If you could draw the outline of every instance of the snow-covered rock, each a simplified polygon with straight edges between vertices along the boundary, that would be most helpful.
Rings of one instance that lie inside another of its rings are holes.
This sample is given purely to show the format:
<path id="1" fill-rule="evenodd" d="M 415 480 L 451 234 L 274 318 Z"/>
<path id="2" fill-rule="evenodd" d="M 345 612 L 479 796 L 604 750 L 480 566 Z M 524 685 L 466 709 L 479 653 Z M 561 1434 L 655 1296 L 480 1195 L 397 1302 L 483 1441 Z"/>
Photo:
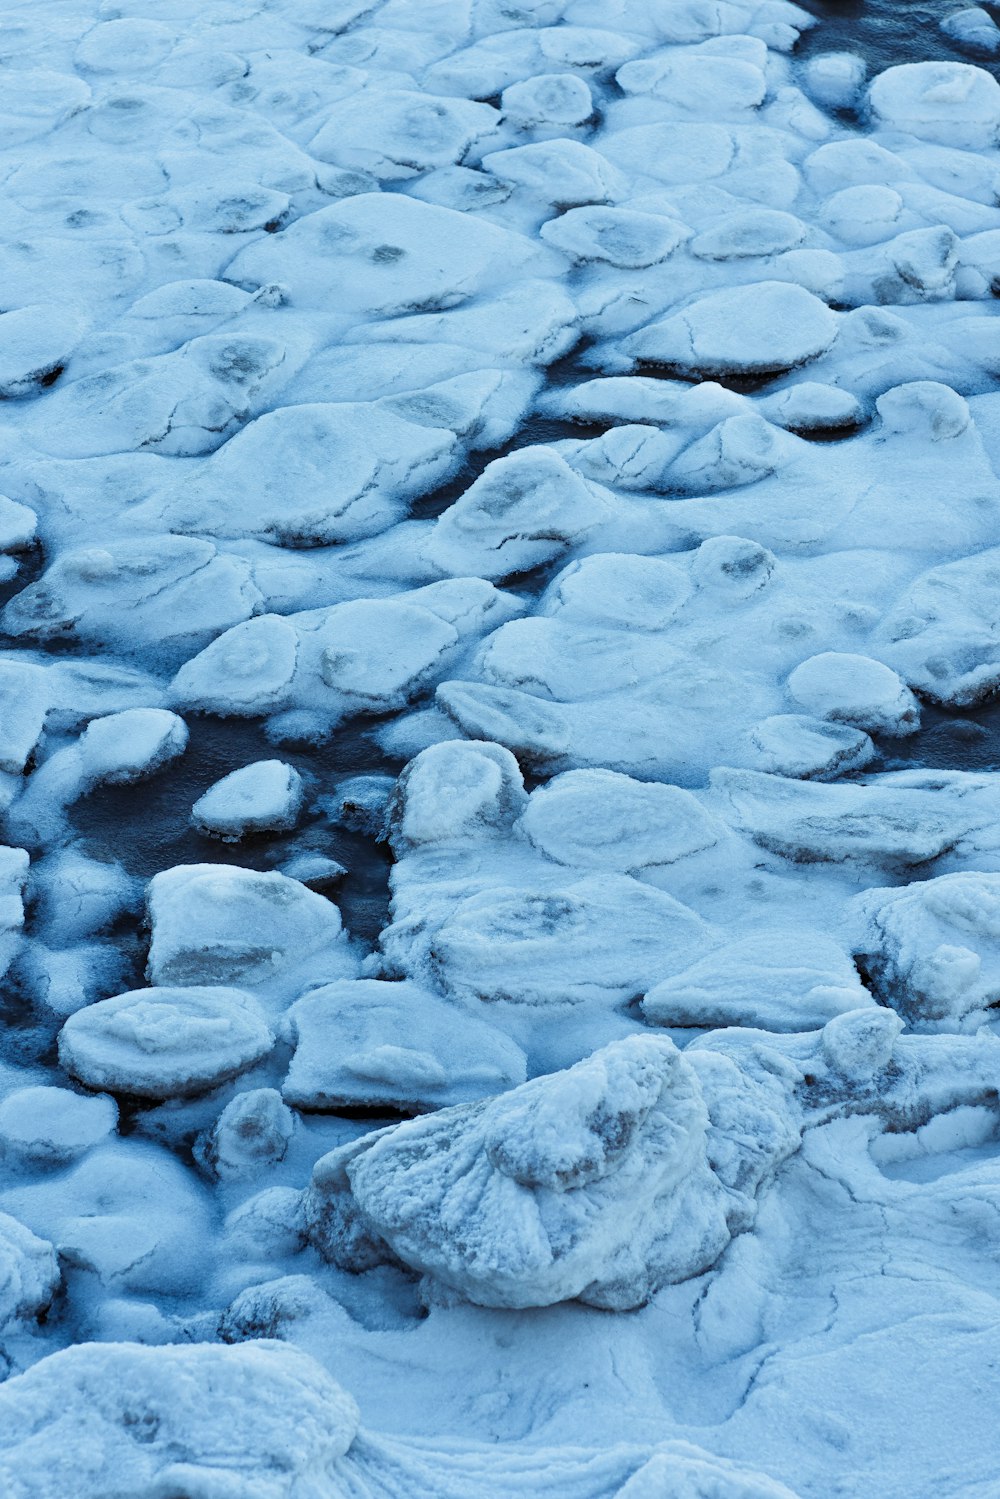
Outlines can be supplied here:
<path id="1" fill-rule="evenodd" d="M 854 947 L 882 1002 L 899 1011 L 911 1026 L 922 1029 L 978 1028 L 1000 1000 L 1000 962 L 997 955 L 997 937 L 1000 932 L 1000 876 L 965 871 L 896 888 L 868 890 L 853 902 Z"/>
<path id="2" fill-rule="evenodd" d="M 576 207 L 545 223 L 540 230 L 541 238 L 576 261 L 605 263 L 616 267 L 635 269 L 658 264 L 669 257 L 689 236 L 686 226 L 661 215 L 639 212 L 625 208 L 599 207 Z"/>
<path id="3" fill-rule="evenodd" d="M 995 775 L 955 771 L 900 771 L 871 776 L 848 783 L 825 785 L 752 771 L 719 769 L 711 777 L 720 798 L 719 811 L 760 845 L 796 863 L 855 861 L 878 868 L 901 871 L 926 864 L 948 853 L 992 850 L 998 847 L 995 828 L 1000 784 Z"/>
<path id="4" fill-rule="evenodd" d="M 984 69 L 962 63 L 937 61 L 905 64 L 888 69 L 873 80 L 868 95 L 873 114 L 885 126 L 928 141 L 970 149 L 982 149 L 995 145 L 1000 131 L 1000 86 L 992 75 Z"/>
<path id="5" fill-rule="evenodd" d="M 225 1107 L 211 1129 L 194 1144 L 198 1162 L 222 1180 L 253 1179 L 260 1170 L 276 1165 L 284 1158 L 294 1131 L 294 1116 L 282 1101 L 281 1095 L 275 1089 L 260 1088 L 238 1093 Z"/>
<path id="6" fill-rule="evenodd" d="M 428 560 L 443 572 L 454 576 L 472 573 L 497 581 L 561 558 L 579 539 L 608 514 L 610 501 L 598 487 L 587 483 L 552 450 L 542 447 L 521 450 L 494 461 L 436 523 L 426 547 Z"/>
<path id="7" fill-rule="evenodd" d="M 286 287 L 297 304 L 325 310 L 331 303 L 339 313 L 393 315 L 422 308 L 455 306 L 482 289 L 511 281 L 549 265 L 548 256 L 524 236 L 473 217 L 399 194 L 364 193 L 342 200 L 298 220 L 280 234 L 247 246 L 230 262 L 225 275 L 235 283 L 259 286 L 278 283 Z"/>
<path id="8" fill-rule="evenodd" d="M 5 631 L 24 640 L 70 639 L 115 647 L 130 655 L 137 650 L 182 658 L 193 653 L 218 633 L 257 612 L 262 601 L 243 559 L 221 554 L 207 540 L 161 535 L 149 540 L 126 540 L 64 552 L 37 580 L 12 597 L 2 613 Z"/>
<path id="9" fill-rule="evenodd" d="M 353 976 L 355 961 L 346 939 L 337 905 L 298 882 L 280 874 L 218 864 L 182 865 L 157 874 L 149 884 L 148 904 L 152 933 L 147 975 L 155 986 L 236 984 L 268 998 L 289 996 L 311 974 Z"/>
<path id="10" fill-rule="evenodd" d="M 504 1090 L 525 1081 L 525 1056 L 513 1042 L 481 1020 L 410 982 L 340 981 L 314 989 L 290 1007 L 284 1028 L 296 1047 L 281 1094 L 297 1108 L 316 1110 L 379 1106 L 413 1112 L 461 1103 Z"/>
<path id="11" fill-rule="evenodd" d="M 652 987 L 642 999 L 642 1013 L 652 1023 L 683 1027 L 752 1026 L 773 1032 L 794 1032 L 821 1028 L 830 1018 L 871 1003 L 854 966 L 842 948 L 822 933 L 799 927 L 787 930 L 766 929 L 712 950 L 684 970 Z"/>
<path id="12" fill-rule="evenodd" d="M 0 1211 L 7 1212 L 53 1244 L 63 1264 L 93 1277 L 93 1283 L 116 1294 L 134 1292 L 170 1296 L 186 1295 L 211 1266 L 213 1252 L 211 1207 L 193 1175 L 170 1151 L 144 1141 L 115 1139 L 95 1147 L 67 1170 L 46 1174 L 41 1179 L 17 1180 L 0 1191 Z"/>
<path id="13" fill-rule="evenodd" d="M 803 661 L 788 678 L 788 691 L 799 707 L 818 718 L 844 723 L 858 729 L 901 737 L 916 732 L 920 725 L 919 705 L 911 692 L 892 669 L 877 660 L 853 654 L 826 652 Z"/>
<path id="14" fill-rule="evenodd" d="M 87 1096 L 62 1087 L 35 1085 L 12 1090 L 0 1102 L 0 1150 L 8 1164 L 35 1167 L 61 1166 L 105 1141 L 115 1130 L 118 1120 L 118 1109 L 113 1099 L 106 1096 Z"/>
<path id="15" fill-rule="evenodd" d="M 196 801 L 192 809 L 192 820 L 198 829 L 231 842 L 256 832 L 284 831 L 294 827 L 302 807 L 304 792 L 302 778 L 295 768 L 279 760 L 258 761 L 234 771 L 212 786 Z"/>
<path id="16" fill-rule="evenodd" d="M 876 758 L 876 748 L 868 734 L 849 725 L 800 714 L 780 714 L 765 719 L 750 730 L 748 736 L 751 768 L 799 779 L 834 779 L 840 775 L 864 768 Z"/>
<path id="17" fill-rule="evenodd" d="M 917 577 L 881 621 L 873 638 L 875 649 L 912 686 L 935 701 L 957 708 L 972 705 L 989 698 L 1000 684 L 1000 655 L 994 629 L 994 599 L 1000 596 L 1000 552 L 990 549 L 928 571 Z"/>
<path id="18" fill-rule="evenodd" d="M 339 1465 L 357 1430 L 357 1406 L 311 1358 L 274 1342 L 252 1342 L 231 1347 L 206 1344 L 171 1349 L 114 1342 L 76 1346 L 54 1355 L 4 1388 L 0 1472 L 10 1495 L 33 1492 L 40 1499 L 55 1499 L 69 1481 L 81 1499 L 98 1499 L 110 1482 L 133 1492 L 245 1493 L 246 1499 L 307 1499 L 336 1491 Z"/>
<path id="19" fill-rule="evenodd" d="M 63 308 L 55 306 L 34 305 L 0 313 L 0 397 L 7 399 L 38 395 L 44 387 L 58 378 L 79 340 L 82 330 L 79 320 Z"/>
<path id="20" fill-rule="evenodd" d="M 457 465 L 455 437 L 451 430 L 414 423 L 367 403 L 289 405 L 259 417 L 230 440 L 192 477 L 145 502 L 141 512 L 173 532 L 206 534 L 222 538 L 252 535 L 275 545 L 306 547 L 347 542 L 379 532 L 404 515 L 406 501 L 432 488 Z"/>
<path id="21" fill-rule="evenodd" d="M 184 753 L 188 740 L 187 726 L 177 714 L 163 708 L 132 708 L 93 719 L 75 742 L 55 751 L 35 772 L 18 803 L 13 823 L 21 836 L 38 841 L 58 837 L 62 830 L 64 809 L 101 784 L 128 784 L 153 774 Z"/>
<path id="22" fill-rule="evenodd" d="M 728 375 L 772 375 L 806 364 L 830 348 L 837 334 L 837 317 L 818 298 L 804 288 L 784 282 L 765 281 L 755 284 L 725 289 L 695 301 L 688 308 L 639 330 L 623 341 L 624 354 L 640 362 L 661 365 L 689 375 L 705 377 Z"/>
<path id="23" fill-rule="evenodd" d="M 944 17 L 940 23 L 940 28 L 943 33 L 974 52 L 993 55 L 1000 51 L 1000 31 L 989 12 L 981 7 L 975 6 L 956 11 Z"/>
<path id="24" fill-rule="evenodd" d="M 371 173 L 378 180 L 401 180 L 460 160 L 470 147 L 496 129 L 499 115 L 490 105 L 409 90 L 375 89 L 345 98 L 333 106 L 320 130 L 310 143 L 310 152 L 322 161 Z"/>
<path id="25" fill-rule="evenodd" d="M 92 1004 L 70 1016 L 59 1035 L 59 1061 L 71 1075 L 90 1086 L 125 1095 L 162 1099 L 206 1091 L 245 1070 L 272 1049 L 275 1040 L 255 999 L 240 990 L 218 987 L 161 987 L 134 991 Z"/>
<path id="26" fill-rule="evenodd" d="M 232 716 L 261 716 L 283 711 L 297 714 L 300 725 L 310 724 L 317 739 L 349 715 L 395 711 L 431 688 L 481 635 L 522 611 L 520 600 L 475 577 L 459 577 L 440 581 L 395 597 L 354 599 L 325 608 L 282 616 L 266 614 L 226 632 L 181 668 L 173 684 L 174 699 L 183 705 Z"/>
<path id="27" fill-rule="evenodd" d="M 609 770 L 579 770 L 560 774 L 532 794 L 519 823 L 533 845 L 554 861 L 574 867 L 633 873 L 669 864 L 717 843 L 722 829 L 692 794 L 675 786 L 642 782 Z"/>

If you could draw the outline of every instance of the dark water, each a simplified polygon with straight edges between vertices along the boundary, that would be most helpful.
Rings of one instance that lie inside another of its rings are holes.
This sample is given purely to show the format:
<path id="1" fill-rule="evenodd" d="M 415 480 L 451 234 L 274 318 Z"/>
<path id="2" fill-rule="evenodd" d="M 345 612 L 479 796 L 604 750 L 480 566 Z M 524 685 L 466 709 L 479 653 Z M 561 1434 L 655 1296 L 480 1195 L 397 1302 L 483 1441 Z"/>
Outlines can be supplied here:
<path id="1" fill-rule="evenodd" d="M 959 46 L 940 30 L 940 21 L 976 2 L 1000 25 L 1000 5 L 979 0 L 796 0 L 797 4 L 816 18 L 819 24 L 803 34 L 795 50 L 795 57 L 807 57 L 821 52 L 848 51 L 865 58 L 871 74 L 899 64 L 932 60 L 973 61 L 980 65 L 990 65 L 983 57 Z"/>
<path id="2" fill-rule="evenodd" d="M 130 785 L 106 785 L 98 788 L 72 808 L 71 820 L 94 856 L 119 859 L 129 873 L 144 879 L 175 865 L 205 862 L 229 863 L 260 870 L 274 869 L 299 851 L 316 851 L 339 861 L 349 871 L 330 893 L 340 907 L 346 929 L 372 946 L 388 918 L 389 849 L 371 837 L 335 823 L 317 804 L 317 799 L 330 793 L 338 781 L 357 774 L 398 773 L 402 762 L 387 758 L 370 736 L 375 725 L 371 720 L 344 726 L 324 744 L 274 747 L 259 722 L 191 715 L 187 719 L 191 739 L 183 756 L 155 775 Z M 294 832 L 255 835 L 232 845 L 198 833 L 190 824 L 191 806 L 209 786 L 232 771 L 259 760 L 278 757 L 296 767 L 307 781 L 306 811 Z"/>
<path id="3" fill-rule="evenodd" d="M 878 769 L 954 769 L 966 771 L 1000 771 L 1000 698 L 976 708 L 959 713 L 950 713 L 930 704 L 922 704 L 921 729 L 917 734 L 902 740 L 883 739 L 879 745 L 882 759 Z"/>

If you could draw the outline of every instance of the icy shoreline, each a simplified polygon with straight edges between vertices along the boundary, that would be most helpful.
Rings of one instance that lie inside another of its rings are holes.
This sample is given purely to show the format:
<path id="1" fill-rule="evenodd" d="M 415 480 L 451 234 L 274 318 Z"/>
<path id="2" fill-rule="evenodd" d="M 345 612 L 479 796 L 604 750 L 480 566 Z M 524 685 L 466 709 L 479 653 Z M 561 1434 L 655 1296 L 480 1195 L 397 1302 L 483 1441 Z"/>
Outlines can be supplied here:
<path id="1" fill-rule="evenodd" d="M 304 0 L 8 3 L 0 43 L 4 223 L 0 260 L 0 1485 L 10 1499 L 393 1499 L 613 1499 L 987 1499 L 996 1486 L 997 1205 L 1000 1200 L 1000 476 L 1000 31 L 990 10 L 920 5 L 906 31 L 896 12 L 759 0 Z"/>

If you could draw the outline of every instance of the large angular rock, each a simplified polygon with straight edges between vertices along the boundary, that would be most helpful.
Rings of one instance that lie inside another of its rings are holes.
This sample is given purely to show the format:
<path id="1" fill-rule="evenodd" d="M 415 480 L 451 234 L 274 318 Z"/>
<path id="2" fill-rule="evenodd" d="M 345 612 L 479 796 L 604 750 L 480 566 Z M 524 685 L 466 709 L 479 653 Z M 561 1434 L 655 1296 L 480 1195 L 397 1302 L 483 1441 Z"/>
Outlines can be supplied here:
<path id="1" fill-rule="evenodd" d="M 730 1238 L 726 1193 L 707 1163 L 708 1114 L 695 1073 L 669 1040 L 636 1036 L 613 1044 L 563 1073 L 540 1077 L 490 1102 L 458 1106 L 368 1137 L 321 1160 L 315 1169 L 309 1207 L 313 1240 L 324 1254 L 355 1269 L 358 1233 L 366 1235 L 371 1254 L 382 1239 L 399 1258 L 482 1306 L 537 1307 L 572 1298 L 618 1310 L 642 1305 L 660 1285 L 696 1275 L 712 1264 Z"/>

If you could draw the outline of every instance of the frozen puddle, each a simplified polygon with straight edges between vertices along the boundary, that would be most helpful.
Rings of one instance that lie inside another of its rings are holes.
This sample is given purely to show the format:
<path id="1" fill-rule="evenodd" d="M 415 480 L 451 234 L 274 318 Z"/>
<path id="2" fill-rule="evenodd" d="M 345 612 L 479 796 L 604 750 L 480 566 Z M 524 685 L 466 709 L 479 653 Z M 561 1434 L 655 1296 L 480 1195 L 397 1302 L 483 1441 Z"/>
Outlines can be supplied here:
<path id="1" fill-rule="evenodd" d="M 14 1499 L 522 1499 L 983 1499 L 995 1493 L 1000 1050 L 1000 14 L 994 6 L 704 0 L 313 0 L 8 3 L 0 53 L 0 1056 L 0 1491 Z"/>

